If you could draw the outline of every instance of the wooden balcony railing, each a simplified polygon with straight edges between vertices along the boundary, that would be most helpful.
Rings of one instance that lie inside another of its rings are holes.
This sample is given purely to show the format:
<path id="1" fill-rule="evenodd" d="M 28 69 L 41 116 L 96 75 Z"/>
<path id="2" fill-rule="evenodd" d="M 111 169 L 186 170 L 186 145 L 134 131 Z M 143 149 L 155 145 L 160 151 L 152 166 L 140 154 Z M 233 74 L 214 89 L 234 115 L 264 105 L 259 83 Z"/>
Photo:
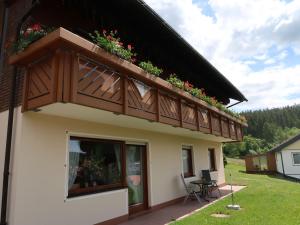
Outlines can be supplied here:
<path id="1" fill-rule="evenodd" d="M 128 62 L 106 52 L 92 43 L 62 28 L 55 31 L 28 47 L 24 52 L 10 57 L 10 63 L 25 66 L 27 72 L 24 83 L 23 111 L 31 110 L 57 102 L 73 103 L 86 106 L 145 119 L 210 134 L 234 140 L 242 140 L 242 126 L 247 125 L 242 122 L 173 86 L 160 78 L 152 76 L 136 66 Z"/>

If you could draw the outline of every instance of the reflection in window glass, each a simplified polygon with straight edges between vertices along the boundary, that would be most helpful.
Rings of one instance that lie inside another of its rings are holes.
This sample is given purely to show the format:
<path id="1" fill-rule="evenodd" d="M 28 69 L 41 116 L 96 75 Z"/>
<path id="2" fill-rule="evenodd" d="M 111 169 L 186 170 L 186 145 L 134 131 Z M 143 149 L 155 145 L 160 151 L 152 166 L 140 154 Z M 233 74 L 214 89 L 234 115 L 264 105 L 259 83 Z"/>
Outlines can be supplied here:
<path id="1" fill-rule="evenodd" d="M 192 157 L 192 151 L 191 147 L 183 147 L 182 150 L 182 157 L 183 169 L 184 177 L 188 177 L 193 176 L 193 172 Z"/>
<path id="2" fill-rule="evenodd" d="M 100 191 L 106 190 L 118 187 L 120 187 L 122 183 L 122 161 L 121 144 L 123 143 L 95 139 L 71 138 L 69 145 L 69 174 L 68 185 L 69 197 Z"/>
<path id="3" fill-rule="evenodd" d="M 300 153 L 293 153 L 293 163 L 299 165 L 300 165 Z"/>

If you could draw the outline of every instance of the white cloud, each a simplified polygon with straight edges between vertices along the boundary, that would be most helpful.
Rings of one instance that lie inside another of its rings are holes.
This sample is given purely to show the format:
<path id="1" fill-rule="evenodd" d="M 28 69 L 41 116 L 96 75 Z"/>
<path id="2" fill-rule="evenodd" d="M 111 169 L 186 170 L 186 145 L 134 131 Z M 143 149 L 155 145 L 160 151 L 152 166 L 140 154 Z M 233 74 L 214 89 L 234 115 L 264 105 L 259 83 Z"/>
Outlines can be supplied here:
<path id="1" fill-rule="evenodd" d="M 289 48 L 293 50 L 295 54 L 300 54 L 300 9 L 300 1 L 295 0 L 290 2 L 286 2 L 281 0 L 262 0 L 258 1 L 248 0 L 210 0 L 207 2 L 215 16 L 209 16 L 200 5 L 191 0 L 147 0 L 145 1 L 206 58 L 223 74 L 236 86 L 242 91 L 250 101 L 237 106 L 238 110 L 244 109 L 274 107 L 297 103 L 300 103 L 300 98 L 295 97 L 292 99 L 288 96 L 296 96 L 300 91 L 300 64 L 287 67 L 284 62 L 288 57 L 290 53 L 285 49 Z M 261 64 L 261 67 L 256 67 L 257 62 Z"/>

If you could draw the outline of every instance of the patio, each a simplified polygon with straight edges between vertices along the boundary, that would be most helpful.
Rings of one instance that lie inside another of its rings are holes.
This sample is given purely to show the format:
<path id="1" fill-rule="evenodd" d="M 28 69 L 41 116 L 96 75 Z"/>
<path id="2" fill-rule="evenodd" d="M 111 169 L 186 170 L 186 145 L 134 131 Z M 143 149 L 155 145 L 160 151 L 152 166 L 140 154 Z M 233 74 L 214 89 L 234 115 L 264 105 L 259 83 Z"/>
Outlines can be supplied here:
<path id="1" fill-rule="evenodd" d="M 209 203 L 204 201 L 200 204 L 197 200 L 191 201 L 187 201 L 185 205 L 181 202 L 175 204 L 155 211 L 150 212 L 140 216 L 134 217 L 125 222 L 119 225 L 141 225 L 139 224 L 148 225 L 163 225 L 168 224 L 173 221 L 180 219 L 198 211 L 216 202 L 217 201 L 222 199 L 229 195 L 230 195 L 230 185 L 225 186 L 220 188 L 221 193 L 222 197 L 217 199 L 211 198 Z M 233 186 L 233 191 L 236 192 L 246 187 L 244 186 Z M 214 193 L 215 196 L 218 193 Z"/>

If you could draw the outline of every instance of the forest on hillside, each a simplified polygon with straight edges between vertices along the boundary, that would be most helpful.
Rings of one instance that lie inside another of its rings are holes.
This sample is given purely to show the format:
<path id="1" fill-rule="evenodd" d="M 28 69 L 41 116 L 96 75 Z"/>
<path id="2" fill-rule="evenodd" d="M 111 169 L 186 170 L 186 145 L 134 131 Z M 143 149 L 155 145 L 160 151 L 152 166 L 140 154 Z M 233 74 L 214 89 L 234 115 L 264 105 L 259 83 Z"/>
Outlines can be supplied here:
<path id="1" fill-rule="evenodd" d="M 229 157 L 240 157 L 244 156 L 248 154 L 254 154 L 266 152 L 276 145 L 297 134 L 300 133 L 300 105 L 294 105 L 281 108 L 258 110 L 242 112 L 241 114 L 247 118 L 248 123 L 248 127 L 244 129 L 244 141 L 239 143 L 230 143 L 224 145 L 224 154 Z"/>

